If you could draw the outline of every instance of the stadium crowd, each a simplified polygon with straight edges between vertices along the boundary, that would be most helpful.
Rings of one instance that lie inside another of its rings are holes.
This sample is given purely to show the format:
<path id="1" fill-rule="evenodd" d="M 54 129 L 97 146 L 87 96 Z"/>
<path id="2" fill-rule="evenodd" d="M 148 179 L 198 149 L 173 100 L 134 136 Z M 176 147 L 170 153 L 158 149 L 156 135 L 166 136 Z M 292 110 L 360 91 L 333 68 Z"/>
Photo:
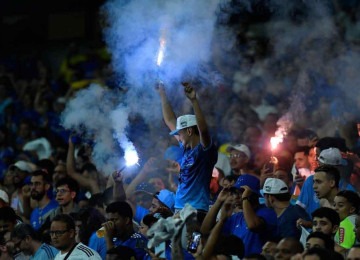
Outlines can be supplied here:
<path id="1" fill-rule="evenodd" d="M 358 115 L 360 103 L 356 88 L 359 77 L 353 62 L 359 51 L 358 16 L 360 8 L 342 6 L 333 17 L 338 34 L 329 38 L 315 34 L 309 34 L 300 39 L 295 46 L 289 45 L 280 52 L 276 48 L 280 44 L 269 37 L 265 47 L 263 36 L 254 37 L 257 27 L 240 28 L 236 50 L 229 51 L 219 44 L 214 45 L 214 66 L 225 78 L 215 86 L 208 87 L 198 82 L 181 82 L 182 88 L 174 98 L 170 89 L 160 83 L 153 87 L 162 106 L 157 108 L 164 118 L 152 126 L 139 114 L 130 118 L 130 135 L 142 160 L 136 172 L 115 169 L 111 175 L 100 171 L 92 157 L 92 142 L 82 140 L 61 125 L 61 114 L 75 93 L 93 82 L 108 88 L 117 87 L 111 75 L 110 56 L 103 50 L 81 48 L 71 45 L 57 72 L 52 71 L 45 58 L 34 55 L 1 57 L 0 65 L 0 259 L 285 259 L 360 259 L 360 119 Z M 236 66 L 223 60 L 232 54 L 238 57 Z M 275 32 L 279 21 L 267 22 L 268 30 Z M 280 135 L 282 139 L 277 146 L 271 146 L 271 139 Z"/>

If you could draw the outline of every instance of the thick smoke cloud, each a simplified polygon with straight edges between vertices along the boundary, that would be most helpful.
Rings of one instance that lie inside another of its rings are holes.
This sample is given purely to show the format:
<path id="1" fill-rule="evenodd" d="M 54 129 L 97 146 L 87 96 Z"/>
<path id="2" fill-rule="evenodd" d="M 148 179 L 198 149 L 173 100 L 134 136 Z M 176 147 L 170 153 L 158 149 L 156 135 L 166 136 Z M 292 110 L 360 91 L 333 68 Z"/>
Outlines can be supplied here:
<path id="1" fill-rule="evenodd" d="M 184 73 L 194 77 L 199 65 L 208 61 L 211 55 L 211 44 L 216 18 L 216 12 L 219 0 L 200 1 L 194 0 L 176 0 L 172 1 L 160 0 L 155 1 L 137 0 L 129 1 L 115 0 L 106 2 L 103 8 L 103 13 L 106 18 L 108 26 L 105 31 L 105 39 L 111 52 L 114 70 L 118 72 L 124 71 L 128 83 L 134 88 L 147 88 L 158 78 L 167 82 L 179 82 Z M 159 68 L 156 63 L 159 43 L 161 37 L 165 38 L 165 59 Z"/>
<path id="2" fill-rule="evenodd" d="M 97 85 L 93 85 L 86 89 L 79 91 L 74 98 L 70 101 L 62 115 L 62 123 L 64 127 L 84 136 L 94 139 L 94 145 L 92 157 L 94 162 L 101 171 L 108 174 L 124 165 L 123 157 L 127 158 L 136 153 L 135 148 L 127 133 L 130 113 L 134 115 L 138 114 L 149 123 L 154 120 L 161 121 L 160 107 L 158 95 L 154 89 L 155 83 L 160 80 L 166 83 L 166 87 L 171 89 L 175 85 L 179 91 L 179 84 L 183 78 L 190 79 L 195 78 L 211 57 L 211 44 L 216 18 L 216 11 L 218 4 L 218 0 L 201 1 L 195 0 L 178 0 L 170 1 L 158 0 L 154 1 L 142 0 L 113 0 L 106 3 L 101 10 L 102 16 L 105 21 L 104 36 L 109 51 L 112 57 L 112 69 L 118 78 L 123 77 L 123 91 L 105 89 Z M 161 39 L 165 41 L 164 59 L 160 66 L 156 63 Z M 148 142 L 144 138 L 141 142 Z M 153 109 L 156 105 L 159 109 Z"/>
<path id="3" fill-rule="evenodd" d="M 121 158 L 125 151 L 131 151 L 135 148 L 126 136 L 126 127 L 128 124 L 128 109 L 120 105 L 122 97 L 121 93 L 117 91 L 107 89 L 95 84 L 94 84 L 85 89 L 77 92 L 74 98 L 69 101 L 62 115 L 62 124 L 66 129 L 70 129 L 75 133 L 82 136 L 83 141 L 90 140 L 93 142 L 93 149 L 92 158 L 98 168 L 103 172 L 109 174 L 116 170 L 120 169 L 124 162 Z"/>

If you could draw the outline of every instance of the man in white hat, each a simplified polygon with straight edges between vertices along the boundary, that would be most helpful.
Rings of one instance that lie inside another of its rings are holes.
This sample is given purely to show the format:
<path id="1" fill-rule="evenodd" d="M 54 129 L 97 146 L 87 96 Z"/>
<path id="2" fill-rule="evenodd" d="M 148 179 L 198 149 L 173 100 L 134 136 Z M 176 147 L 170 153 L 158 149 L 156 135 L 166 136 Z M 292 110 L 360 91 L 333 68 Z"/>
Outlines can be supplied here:
<path id="1" fill-rule="evenodd" d="M 298 205 L 304 208 L 308 212 L 309 216 L 312 212 L 320 207 L 320 197 L 316 194 L 313 186 L 314 182 L 314 175 L 310 175 L 305 181 L 300 194 L 296 203 Z M 334 167 L 339 170 L 346 164 L 346 160 L 342 158 L 340 150 L 337 148 L 331 147 L 321 151 L 317 159 L 320 166 L 330 166 Z M 349 190 L 356 191 L 352 185 L 348 184 L 340 174 L 340 180 L 338 184 L 338 190 Z M 307 222 L 299 219 L 297 224 L 307 227 L 311 228 L 311 222 Z M 319 191 L 320 196 L 323 197 Z"/>
<path id="2" fill-rule="evenodd" d="M 209 130 L 204 116 L 197 99 L 195 89 L 188 83 L 183 83 L 185 95 L 191 103 L 194 111 L 194 115 L 184 115 L 176 118 L 168 99 L 163 85 L 159 84 L 157 87 L 161 98 L 163 117 L 166 124 L 171 131 L 170 134 L 174 136 L 178 141 L 180 146 L 183 150 L 183 157 L 180 165 L 179 183 L 175 198 L 175 211 L 181 210 L 187 202 L 198 210 L 198 218 L 201 222 L 206 213 L 209 209 L 210 184 L 212 173 L 214 166 L 217 161 L 217 149 L 210 136 Z"/>
<path id="3" fill-rule="evenodd" d="M 11 194 L 10 205 L 17 213 L 17 214 L 22 216 L 25 217 L 24 214 L 25 214 L 25 210 L 23 206 L 24 204 L 24 200 L 22 192 L 22 188 L 24 187 L 24 181 L 25 179 L 33 170 L 30 163 L 22 160 L 18 161 L 14 164 L 9 166 L 8 172 L 10 172 L 8 174 L 12 176 L 13 185 L 15 186 L 15 191 Z"/>
<path id="4" fill-rule="evenodd" d="M 239 176 L 243 174 L 250 174 L 255 175 L 253 170 L 249 168 L 249 162 L 251 157 L 251 153 L 249 147 L 243 144 L 232 144 L 234 145 L 229 145 L 227 148 L 227 152 L 229 153 L 229 157 L 230 165 L 232 171 L 231 172 L 232 175 Z"/>
<path id="5" fill-rule="evenodd" d="M 291 195 L 288 187 L 285 182 L 279 179 L 275 178 L 267 178 L 264 184 L 263 188 L 263 192 L 265 200 L 266 206 L 270 208 L 274 209 L 277 216 L 278 222 L 278 236 L 282 238 L 287 237 L 293 237 L 299 240 L 301 235 L 301 230 L 297 228 L 297 220 L 301 218 L 307 221 L 312 220 L 305 210 L 299 206 L 290 204 Z"/>

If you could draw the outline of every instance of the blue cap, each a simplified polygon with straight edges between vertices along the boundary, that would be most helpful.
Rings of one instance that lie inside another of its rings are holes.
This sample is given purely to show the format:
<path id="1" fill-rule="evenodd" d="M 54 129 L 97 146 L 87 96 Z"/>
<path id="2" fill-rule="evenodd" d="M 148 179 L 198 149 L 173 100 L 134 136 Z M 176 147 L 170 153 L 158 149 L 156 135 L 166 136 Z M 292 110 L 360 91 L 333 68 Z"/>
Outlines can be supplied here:
<path id="1" fill-rule="evenodd" d="M 135 189 L 135 192 L 144 192 L 152 194 L 156 192 L 156 190 L 154 186 L 154 185 L 151 184 L 147 182 L 143 182 L 139 184 L 138 184 Z"/>
<path id="2" fill-rule="evenodd" d="M 172 211 L 174 210 L 175 199 L 175 195 L 172 191 L 165 189 L 164 189 L 159 192 L 159 193 L 154 195 L 155 199 L 156 198 L 162 203 L 166 206 Z"/>
<path id="3" fill-rule="evenodd" d="M 260 180 L 256 177 L 252 175 L 248 174 L 244 174 L 239 176 L 235 184 L 234 185 L 235 188 L 240 189 L 242 185 L 243 186 L 248 186 L 254 193 L 259 194 L 260 186 Z"/>

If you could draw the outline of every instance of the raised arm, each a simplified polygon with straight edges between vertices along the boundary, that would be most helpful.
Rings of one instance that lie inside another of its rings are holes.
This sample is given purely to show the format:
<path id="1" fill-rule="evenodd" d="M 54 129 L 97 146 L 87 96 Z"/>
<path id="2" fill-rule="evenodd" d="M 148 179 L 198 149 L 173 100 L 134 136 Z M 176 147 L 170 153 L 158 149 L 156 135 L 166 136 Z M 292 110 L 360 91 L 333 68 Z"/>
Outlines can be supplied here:
<path id="1" fill-rule="evenodd" d="M 200 230 L 202 234 L 206 235 L 210 234 L 211 230 L 214 226 L 216 223 L 216 219 L 217 215 L 221 208 L 224 202 L 230 195 L 230 194 L 229 190 L 225 189 L 223 189 L 219 194 L 217 199 L 214 204 L 206 215 L 201 226 Z"/>
<path id="2" fill-rule="evenodd" d="M 123 186 L 123 177 L 121 173 L 122 172 L 117 171 L 113 173 L 109 178 L 112 178 L 114 182 L 113 193 L 113 200 L 116 201 L 125 201 L 126 199 L 126 195 L 125 190 Z"/>
<path id="3" fill-rule="evenodd" d="M 98 183 L 94 180 L 85 177 L 81 174 L 77 172 L 76 173 L 75 165 L 75 161 L 74 154 L 75 148 L 73 142 L 72 143 L 71 138 L 70 136 L 68 143 L 68 151 L 67 155 L 66 164 L 67 174 L 74 179 L 82 186 L 89 189 L 93 195 L 100 192 L 100 189 Z"/>
<path id="4" fill-rule="evenodd" d="M 215 247 L 218 242 L 222 229 L 227 218 L 232 215 L 233 209 L 233 205 L 231 201 L 226 200 L 223 205 L 221 209 L 221 215 L 219 220 L 215 225 L 210 234 L 204 247 L 202 254 L 202 258 L 205 259 L 210 259 L 214 252 Z"/>
<path id="5" fill-rule="evenodd" d="M 207 124 L 204 116 L 196 96 L 196 93 L 193 87 L 188 83 L 182 83 L 184 87 L 185 94 L 190 101 L 192 105 L 196 119 L 199 132 L 200 136 L 200 141 L 203 147 L 207 147 L 211 144 L 211 139 Z"/>
<path id="6" fill-rule="evenodd" d="M 158 83 L 156 87 L 157 91 L 158 90 L 161 100 L 162 112 L 165 123 L 171 131 L 175 130 L 176 126 L 176 116 L 168 99 L 166 93 L 164 86 L 162 83 Z M 174 137 L 178 138 L 177 136 Z"/>
<path id="7" fill-rule="evenodd" d="M 255 232 L 264 227 L 265 223 L 263 219 L 256 215 L 256 213 L 251 204 L 249 200 L 249 198 L 252 192 L 250 188 L 247 186 L 242 186 L 243 189 L 244 187 L 244 191 L 242 195 L 243 202 L 242 203 L 244 216 L 248 229 L 254 232 Z"/>

